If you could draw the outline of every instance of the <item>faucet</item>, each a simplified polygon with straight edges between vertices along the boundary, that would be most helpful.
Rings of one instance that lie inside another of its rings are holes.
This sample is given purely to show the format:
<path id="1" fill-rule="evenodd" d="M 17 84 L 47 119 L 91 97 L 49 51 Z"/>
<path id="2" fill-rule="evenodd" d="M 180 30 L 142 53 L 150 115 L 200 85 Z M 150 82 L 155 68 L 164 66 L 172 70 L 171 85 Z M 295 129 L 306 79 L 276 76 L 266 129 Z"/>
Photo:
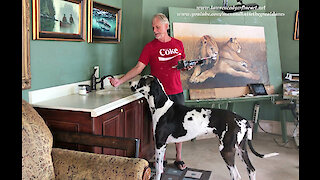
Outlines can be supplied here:
<path id="1" fill-rule="evenodd" d="M 115 78 L 111 75 L 103 76 L 104 77 L 100 78 L 100 81 L 97 81 L 97 78 L 95 76 L 96 69 L 94 69 L 94 71 L 91 77 L 91 90 L 96 90 L 96 84 L 101 83 L 100 89 L 104 89 L 104 82 L 103 82 L 105 78 L 110 77 Z"/>
<path id="2" fill-rule="evenodd" d="M 101 80 L 95 83 L 101 83 L 100 89 L 104 89 L 104 81 L 103 83 L 104 79 L 108 76 L 104 76 L 100 79 Z"/>
<path id="3" fill-rule="evenodd" d="M 108 76 L 103 76 L 100 80 L 100 81 L 96 83 L 102 82 L 101 83 L 101 85 L 100 89 L 104 89 L 104 84 L 103 80 L 108 77 L 114 78 L 114 76 L 110 75 L 106 75 Z"/>
<path id="4" fill-rule="evenodd" d="M 97 69 L 94 69 L 94 71 L 92 75 L 91 76 L 90 82 L 91 90 L 96 90 L 96 88 L 97 80 L 96 82 L 97 78 L 95 77 L 95 73 Z"/>

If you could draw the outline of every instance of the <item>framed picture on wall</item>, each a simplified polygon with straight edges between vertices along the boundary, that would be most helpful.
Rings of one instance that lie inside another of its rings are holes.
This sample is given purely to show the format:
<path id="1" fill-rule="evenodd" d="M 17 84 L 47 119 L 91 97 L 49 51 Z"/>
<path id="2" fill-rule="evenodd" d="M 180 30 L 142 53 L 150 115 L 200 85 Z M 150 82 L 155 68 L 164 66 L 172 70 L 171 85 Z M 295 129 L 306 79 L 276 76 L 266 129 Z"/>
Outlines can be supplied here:
<path id="1" fill-rule="evenodd" d="M 29 0 L 22 0 L 22 89 L 30 89 L 31 87 L 31 74 L 30 55 L 30 4 L 31 4 Z"/>
<path id="2" fill-rule="evenodd" d="M 294 34 L 294 40 L 299 40 L 299 11 L 296 11 L 295 19 Z"/>
<path id="3" fill-rule="evenodd" d="M 121 9 L 90 0 L 89 0 L 88 7 L 88 42 L 91 43 L 99 42 L 104 43 L 119 43 L 120 41 L 121 27 Z"/>
<path id="4" fill-rule="evenodd" d="M 85 41 L 86 29 L 85 23 L 86 21 L 86 0 L 32 0 L 33 28 L 33 40 L 50 40 L 73 41 Z"/>

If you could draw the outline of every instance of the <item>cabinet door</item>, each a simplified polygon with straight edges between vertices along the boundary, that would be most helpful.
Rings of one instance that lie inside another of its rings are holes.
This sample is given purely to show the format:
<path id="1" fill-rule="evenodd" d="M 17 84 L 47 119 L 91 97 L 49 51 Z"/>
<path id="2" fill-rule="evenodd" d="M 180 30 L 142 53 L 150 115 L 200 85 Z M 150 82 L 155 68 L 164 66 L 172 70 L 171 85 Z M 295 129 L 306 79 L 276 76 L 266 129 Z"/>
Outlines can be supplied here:
<path id="1" fill-rule="evenodd" d="M 96 129 L 95 133 L 97 134 L 101 134 L 107 136 L 113 136 L 124 137 L 124 127 L 123 108 L 118 108 L 99 117 L 98 118 L 98 124 L 95 124 Z M 104 154 L 115 155 L 124 156 L 125 154 L 123 150 L 119 150 L 108 148 L 102 148 L 102 152 L 100 152 Z"/>
<path id="2" fill-rule="evenodd" d="M 140 130 L 141 136 L 141 143 L 140 141 L 141 146 L 140 151 L 140 155 L 138 155 L 142 158 L 149 159 L 153 156 L 155 151 L 154 148 L 154 144 L 152 128 L 152 119 L 148 104 L 145 98 L 142 98 L 140 101 L 140 105 L 141 131 Z"/>
<path id="3" fill-rule="evenodd" d="M 140 101 L 138 100 L 123 106 L 124 112 L 123 110 L 124 115 L 124 119 L 125 137 L 136 138 L 141 139 L 141 132 L 140 128 L 141 124 L 140 116 L 139 112 L 140 108 L 139 109 Z"/>
<path id="4" fill-rule="evenodd" d="M 40 108 L 35 107 L 35 109 L 44 120 L 51 131 L 57 130 L 64 131 L 75 132 L 88 133 L 92 133 L 92 125 L 91 120 L 90 113 L 83 112 L 79 112 L 63 110 L 56 110 L 52 109 Z M 69 143 L 55 142 L 54 147 L 64 148 L 68 149 L 84 151 L 91 152 L 93 151 L 93 148 L 89 146 L 73 144 Z"/>

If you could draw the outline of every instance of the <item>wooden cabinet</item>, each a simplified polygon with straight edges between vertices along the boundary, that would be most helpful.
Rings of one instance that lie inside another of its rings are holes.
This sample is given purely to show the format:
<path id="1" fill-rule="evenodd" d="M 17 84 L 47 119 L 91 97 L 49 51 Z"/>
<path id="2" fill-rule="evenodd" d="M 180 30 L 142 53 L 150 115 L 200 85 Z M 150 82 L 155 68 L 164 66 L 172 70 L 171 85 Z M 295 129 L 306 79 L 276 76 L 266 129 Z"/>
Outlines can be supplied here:
<path id="1" fill-rule="evenodd" d="M 140 147 L 139 158 L 149 159 L 154 155 L 154 145 L 152 133 L 152 122 L 150 113 L 147 102 L 143 97 L 126 105 L 99 116 L 97 117 L 91 117 L 89 112 L 79 112 L 63 110 L 57 110 L 34 107 L 46 122 L 49 128 L 53 130 L 60 130 L 77 132 L 90 133 L 98 135 L 125 137 L 131 137 L 140 139 Z M 124 156 L 125 154 L 124 150 L 119 150 L 97 147 L 92 147 L 77 145 L 57 144 L 54 146 L 90 152 Z"/>
<path id="2" fill-rule="evenodd" d="M 145 98 L 144 98 L 139 101 L 141 102 L 139 108 L 141 108 L 140 111 L 141 112 L 139 119 L 141 119 L 140 130 L 140 135 L 141 139 L 140 144 L 141 144 L 140 148 L 140 152 L 142 157 L 150 157 L 149 159 L 153 156 L 155 152 L 155 148 L 153 136 L 152 127 L 152 119 L 148 104 Z"/>

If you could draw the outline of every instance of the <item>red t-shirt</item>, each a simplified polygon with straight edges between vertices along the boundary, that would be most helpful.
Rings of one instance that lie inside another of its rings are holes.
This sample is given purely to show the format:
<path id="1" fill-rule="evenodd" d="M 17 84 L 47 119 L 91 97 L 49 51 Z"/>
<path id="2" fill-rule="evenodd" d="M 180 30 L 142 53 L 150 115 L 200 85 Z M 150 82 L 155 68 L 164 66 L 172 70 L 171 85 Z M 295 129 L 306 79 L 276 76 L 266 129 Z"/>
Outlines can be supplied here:
<path id="1" fill-rule="evenodd" d="M 163 85 L 165 90 L 168 95 L 177 94 L 183 92 L 183 90 L 180 78 L 180 71 L 171 67 L 177 65 L 178 61 L 185 58 L 185 54 L 183 45 L 181 41 L 174 38 L 170 38 L 172 39 L 168 42 L 160 42 L 159 40 L 155 39 L 150 42 L 146 44 L 140 56 L 139 61 L 146 65 L 150 64 L 151 74 L 159 79 Z"/>

